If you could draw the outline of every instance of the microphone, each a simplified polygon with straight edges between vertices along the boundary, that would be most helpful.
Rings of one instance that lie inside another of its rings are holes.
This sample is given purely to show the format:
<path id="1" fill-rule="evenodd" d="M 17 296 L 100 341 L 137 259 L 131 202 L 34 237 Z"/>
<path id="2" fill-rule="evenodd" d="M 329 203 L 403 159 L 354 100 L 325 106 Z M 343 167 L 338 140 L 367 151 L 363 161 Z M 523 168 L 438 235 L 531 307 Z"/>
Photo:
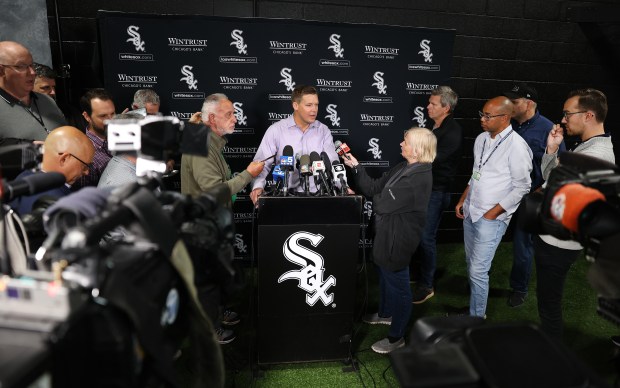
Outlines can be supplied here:
<path id="1" fill-rule="evenodd" d="M 2 197 L 2 201 L 7 202 L 24 195 L 33 195 L 62 186 L 67 181 L 64 175 L 58 172 L 48 172 L 46 173 L 39 173 L 31 175 L 8 182 L 3 182 L 0 188 Z"/>
<path id="2" fill-rule="evenodd" d="M 280 170 L 283 171 L 283 195 L 286 196 L 288 195 L 288 176 L 290 171 L 294 169 L 293 149 L 291 145 L 286 145 L 283 149 L 283 154 L 280 158 Z"/>
<path id="3" fill-rule="evenodd" d="M 561 223 L 567 229 L 573 232 L 580 233 L 579 223 L 580 217 L 583 212 L 594 203 L 601 201 L 605 202 L 605 196 L 599 191 L 595 189 L 587 187 L 577 183 L 571 183 L 563 186 L 556 192 L 551 201 L 550 212 L 552 218 Z"/>
<path id="4" fill-rule="evenodd" d="M 299 165 L 300 177 L 303 177 L 305 185 L 305 194 L 309 196 L 309 178 L 308 178 L 312 173 L 310 170 L 310 159 L 309 155 L 305 154 L 300 156 L 299 161 Z"/>
<path id="5" fill-rule="evenodd" d="M 335 181 L 339 181 L 341 190 L 341 195 L 345 196 L 348 188 L 347 182 L 346 171 L 344 165 L 340 163 L 335 161 L 332 165 L 332 172 Z"/>
<path id="6" fill-rule="evenodd" d="M 321 191 L 325 190 L 327 192 L 328 196 L 332 190 L 332 188 L 328 178 L 325 172 L 326 169 L 322 159 L 318 153 L 313 151 L 310 155 L 311 161 L 312 159 L 313 174 L 315 177 L 315 184 L 317 183 L 317 179 L 320 184 L 316 184 L 321 187 Z"/>
<path id="7" fill-rule="evenodd" d="M 286 179 L 286 171 L 282 170 L 282 166 L 280 165 L 276 165 L 273 170 L 272 174 L 274 182 L 275 182 L 274 195 L 277 195 L 284 180 L 285 182 Z M 287 187 L 285 186 L 284 185 L 283 191 L 283 195 L 286 196 L 287 191 Z"/>
<path id="8" fill-rule="evenodd" d="M 332 164 L 329 158 L 329 157 L 325 151 L 323 151 L 320 155 L 325 167 L 325 172 L 327 179 L 331 186 L 332 192 L 332 193 L 335 197 L 337 194 L 336 188 L 334 184 L 334 177 L 332 173 Z"/>
<path id="9" fill-rule="evenodd" d="M 334 143 L 334 144 L 336 151 L 339 156 L 344 157 L 350 160 L 350 158 L 347 153 L 350 153 L 350 148 L 344 143 L 338 140 L 337 139 Z"/>

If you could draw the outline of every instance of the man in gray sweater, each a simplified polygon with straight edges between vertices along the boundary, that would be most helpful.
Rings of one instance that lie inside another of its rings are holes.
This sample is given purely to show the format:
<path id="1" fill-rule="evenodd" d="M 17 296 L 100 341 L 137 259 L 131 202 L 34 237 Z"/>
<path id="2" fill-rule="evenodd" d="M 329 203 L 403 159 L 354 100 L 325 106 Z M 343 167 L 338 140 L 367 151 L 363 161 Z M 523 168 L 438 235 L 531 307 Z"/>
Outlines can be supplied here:
<path id="1" fill-rule="evenodd" d="M 564 284 L 568 271 L 579 255 L 582 249 L 581 245 L 575 241 L 563 241 L 549 235 L 535 236 L 534 244 L 537 281 L 538 310 L 542 328 L 548 335 L 561 339 L 563 330 L 562 315 L 562 300 Z M 564 104 L 562 122 L 566 128 L 566 133 L 571 136 L 579 136 L 580 140 L 571 151 L 595 157 L 615 164 L 615 159 L 610 135 L 605 132 L 604 123 L 608 109 L 606 96 L 600 91 L 593 89 L 572 90 Z M 547 140 L 547 147 L 542 159 L 542 171 L 544 179 L 547 180 L 552 169 L 559 165 L 558 151 L 564 137 L 562 127 L 557 123 L 552 129 Z"/>

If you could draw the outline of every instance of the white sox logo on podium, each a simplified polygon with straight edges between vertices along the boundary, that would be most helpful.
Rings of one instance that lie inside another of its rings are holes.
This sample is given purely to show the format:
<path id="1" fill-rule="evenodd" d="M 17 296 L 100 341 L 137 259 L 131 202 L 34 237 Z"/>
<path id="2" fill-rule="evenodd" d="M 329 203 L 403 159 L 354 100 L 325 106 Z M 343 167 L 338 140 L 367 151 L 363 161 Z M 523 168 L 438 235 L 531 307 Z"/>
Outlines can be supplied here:
<path id="1" fill-rule="evenodd" d="M 318 246 L 324 237 L 320 234 L 316 234 L 303 231 L 295 233 L 288 237 L 283 246 L 283 254 L 286 259 L 292 263 L 299 265 L 302 269 L 287 271 L 278 278 L 278 284 L 286 280 L 298 280 L 298 287 L 307 292 L 306 297 L 306 303 L 310 306 L 314 306 L 319 299 L 326 306 L 333 303 L 334 299 L 334 293 L 327 294 L 330 287 L 336 285 L 336 278 L 330 275 L 327 279 L 323 279 L 325 270 L 323 257 L 316 252 L 298 244 L 300 240 L 308 240 L 313 247 Z"/>

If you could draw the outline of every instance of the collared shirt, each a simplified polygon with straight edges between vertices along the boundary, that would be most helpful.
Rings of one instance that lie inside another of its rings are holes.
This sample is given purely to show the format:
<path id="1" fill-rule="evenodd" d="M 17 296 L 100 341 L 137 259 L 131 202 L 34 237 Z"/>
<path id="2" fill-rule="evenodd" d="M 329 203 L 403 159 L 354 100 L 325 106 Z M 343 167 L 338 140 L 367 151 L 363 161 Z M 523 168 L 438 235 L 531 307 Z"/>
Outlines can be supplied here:
<path id="1" fill-rule="evenodd" d="M 115 187 L 130 183 L 137 181 L 136 170 L 136 165 L 128 159 L 119 155 L 115 155 L 108 163 L 101 176 L 97 186 L 98 188 L 107 187 Z"/>
<path id="2" fill-rule="evenodd" d="M 80 188 L 88 186 L 97 186 L 101 176 L 112 156 L 108 148 L 107 140 L 102 139 L 94 134 L 93 132 L 86 128 L 86 134 L 93 144 L 95 149 L 94 157 L 89 170 L 89 174 L 81 177 L 73 186 L 74 191 Z"/>
<path id="3" fill-rule="evenodd" d="M 339 159 L 335 149 L 332 135 L 328 127 L 317 120 L 309 126 L 304 133 L 299 126 L 297 126 L 292 115 L 287 118 L 275 123 L 268 128 L 263 138 L 255 156 L 253 161 L 260 161 L 272 155 L 276 154 L 276 164 L 279 164 L 279 157 L 283 155 L 283 148 L 288 145 L 292 147 L 294 154 L 304 155 L 308 155 L 313 151 L 319 153 L 326 152 L 331 162 Z M 270 159 L 265 162 L 265 166 L 263 170 L 255 179 L 252 188 L 263 188 L 269 173 L 274 163 L 274 159 Z M 295 168 L 289 178 L 289 188 L 296 192 L 300 188 L 299 171 Z M 317 190 L 312 179 L 310 179 L 310 191 L 314 192 Z"/>
<path id="4" fill-rule="evenodd" d="M 533 153 L 533 168 L 531 176 L 532 180 L 531 189 L 534 190 L 540 187 L 544 182 L 541 169 L 542 158 L 545 152 L 549 133 L 553 126 L 553 123 L 537 111 L 532 118 L 520 124 L 513 120 L 511 122 L 514 130 L 526 141 Z M 565 151 L 565 145 L 563 141 L 560 147 L 560 152 Z"/>
<path id="5" fill-rule="evenodd" d="M 519 136 L 515 136 L 510 125 L 492 139 L 488 132 L 484 132 L 477 137 L 474 146 L 474 161 L 473 174 L 469 182 L 469 191 L 464 204 L 464 217 L 470 216 L 473 222 L 477 221 L 489 210 L 498 204 L 506 211 L 496 218 L 508 224 L 512 215 L 516 210 L 523 196 L 529 192 L 531 183 L 530 174 L 532 170 L 532 151 L 525 141 Z M 479 178 L 475 179 L 476 172 L 480 173 Z"/>
<path id="6" fill-rule="evenodd" d="M 62 113 L 54 101 L 49 96 L 34 92 L 30 92 L 31 103 L 30 106 L 26 106 L 6 91 L 0 88 L 0 134 L 0 143 L 6 139 L 21 139 L 30 141 L 35 140 L 45 141 L 48 133 L 58 127 L 66 125 L 66 121 Z"/>

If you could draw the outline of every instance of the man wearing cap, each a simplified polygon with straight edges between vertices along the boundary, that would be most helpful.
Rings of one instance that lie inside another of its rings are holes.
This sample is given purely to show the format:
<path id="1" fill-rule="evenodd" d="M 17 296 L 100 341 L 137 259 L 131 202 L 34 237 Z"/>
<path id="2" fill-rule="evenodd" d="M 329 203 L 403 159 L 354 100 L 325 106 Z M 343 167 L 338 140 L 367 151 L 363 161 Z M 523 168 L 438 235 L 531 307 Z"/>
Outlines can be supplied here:
<path id="1" fill-rule="evenodd" d="M 531 193 L 540 188 L 544 182 L 541 170 L 541 163 L 545 150 L 548 136 L 553 126 L 553 122 L 541 115 L 537 108 L 538 94 L 535 88 L 525 83 L 518 83 L 509 91 L 504 92 L 503 95 L 509 98 L 514 106 L 511 121 L 512 128 L 526 141 L 532 151 L 533 157 L 533 168 L 531 174 Z M 510 282 L 511 292 L 506 303 L 512 307 L 517 307 L 523 304 L 527 295 L 534 251 L 532 234 L 526 232 L 518 227 L 518 211 L 512 219 L 513 229 L 513 265 L 510 276 Z M 565 151 L 563 142 L 560 147 L 560 151 Z"/>

